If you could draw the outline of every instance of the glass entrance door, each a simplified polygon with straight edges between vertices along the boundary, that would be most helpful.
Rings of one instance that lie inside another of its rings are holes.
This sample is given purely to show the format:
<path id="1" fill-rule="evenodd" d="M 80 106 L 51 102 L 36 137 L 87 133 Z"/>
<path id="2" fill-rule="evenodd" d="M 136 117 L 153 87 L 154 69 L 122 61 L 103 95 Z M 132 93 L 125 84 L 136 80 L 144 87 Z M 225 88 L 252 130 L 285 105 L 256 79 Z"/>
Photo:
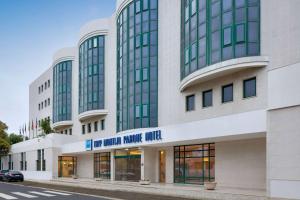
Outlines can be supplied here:
<path id="1" fill-rule="evenodd" d="M 165 183 L 166 169 L 166 152 L 164 151 L 159 151 L 159 182 L 164 183 Z"/>
<path id="2" fill-rule="evenodd" d="M 190 145 L 178 146 L 174 146 L 174 182 L 177 183 L 200 184 L 202 184 L 207 181 L 214 181 L 215 177 L 215 146 L 214 142 L 209 144 Z"/>
<path id="3" fill-rule="evenodd" d="M 77 158 L 76 157 L 68 156 L 59 156 L 58 159 L 58 177 L 73 177 L 71 176 L 76 175 L 77 162 Z"/>
<path id="4" fill-rule="evenodd" d="M 94 176 L 95 178 L 110 179 L 110 152 L 104 152 L 102 153 L 95 153 L 94 156 Z"/>
<path id="5" fill-rule="evenodd" d="M 141 151 L 136 149 L 133 149 L 129 150 L 116 150 L 115 159 L 115 178 L 116 180 L 127 181 L 139 181 L 141 177 Z"/>

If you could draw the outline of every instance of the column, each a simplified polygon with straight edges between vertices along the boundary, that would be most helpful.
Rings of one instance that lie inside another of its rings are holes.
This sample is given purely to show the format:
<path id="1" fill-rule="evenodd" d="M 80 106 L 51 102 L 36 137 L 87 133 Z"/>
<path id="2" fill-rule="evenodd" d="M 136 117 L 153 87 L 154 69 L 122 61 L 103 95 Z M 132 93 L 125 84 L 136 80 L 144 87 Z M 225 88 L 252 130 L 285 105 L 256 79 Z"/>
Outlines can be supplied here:
<path id="1" fill-rule="evenodd" d="M 114 155 L 115 157 L 115 152 L 116 151 L 112 150 L 110 152 L 110 167 L 111 181 L 114 181 L 115 179 L 115 162 Z"/>
<path id="2" fill-rule="evenodd" d="M 145 149 L 143 149 L 145 148 L 141 149 L 141 180 L 145 180 Z"/>

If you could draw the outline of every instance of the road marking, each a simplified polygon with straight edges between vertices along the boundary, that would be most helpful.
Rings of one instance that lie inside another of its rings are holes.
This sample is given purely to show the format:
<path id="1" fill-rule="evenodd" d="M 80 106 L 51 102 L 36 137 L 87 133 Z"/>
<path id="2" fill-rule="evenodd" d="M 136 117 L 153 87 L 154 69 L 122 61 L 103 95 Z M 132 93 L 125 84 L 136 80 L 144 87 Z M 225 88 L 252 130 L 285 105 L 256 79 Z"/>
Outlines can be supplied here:
<path id="1" fill-rule="evenodd" d="M 110 197 L 99 195 L 95 195 L 83 193 L 67 191 L 66 192 L 76 195 L 86 196 L 90 197 L 101 198 L 108 200 L 125 200 L 125 199 Z M 13 183 L 1 182 L 1 184 L 4 184 L 17 186 L 25 188 L 39 189 L 48 190 L 46 189 L 52 189 L 50 188 L 35 186 L 25 185 L 17 183 Z M 60 185 L 60 184 L 51 183 L 49 184 L 55 186 Z M 57 190 L 53 189 L 52 190 L 64 192 L 66 191 L 61 190 Z M 84 187 L 78 187 L 81 188 L 86 188 Z M 37 183 L 39 182 L 34 182 Z"/>
<path id="2" fill-rule="evenodd" d="M 54 194 L 66 196 L 68 196 L 72 194 L 58 192 L 54 191 L 52 191 L 48 190 L 50 191 L 45 191 L 43 192 Z"/>
<path id="3" fill-rule="evenodd" d="M 57 195 L 50 194 L 39 192 L 33 191 L 29 191 L 29 193 L 30 193 L 43 196 L 50 197 L 56 196 Z"/>
<path id="4" fill-rule="evenodd" d="M 13 194 L 24 197 L 29 198 L 37 198 L 37 196 L 32 195 L 20 192 L 12 192 Z"/>
<path id="5" fill-rule="evenodd" d="M 17 199 L 17 198 L 3 193 L 0 193 L 0 198 L 1 198 L 9 200 Z"/>

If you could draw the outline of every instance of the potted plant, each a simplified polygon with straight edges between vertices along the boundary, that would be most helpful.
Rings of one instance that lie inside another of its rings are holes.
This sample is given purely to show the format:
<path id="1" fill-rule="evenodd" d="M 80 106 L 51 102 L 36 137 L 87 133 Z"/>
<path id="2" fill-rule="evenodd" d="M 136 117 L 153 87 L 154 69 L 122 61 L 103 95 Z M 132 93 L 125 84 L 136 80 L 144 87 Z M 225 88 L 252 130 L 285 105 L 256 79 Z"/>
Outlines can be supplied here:
<path id="1" fill-rule="evenodd" d="M 102 178 L 95 178 L 95 181 L 102 181 Z"/>
<path id="2" fill-rule="evenodd" d="M 146 179 L 142 180 L 139 181 L 140 185 L 150 185 L 150 180 Z"/>
<path id="3" fill-rule="evenodd" d="M 204 188 L 207 190 L 215 190 L 217 183 L 218 182 L 212 181 L 207 181 L 209 182 L 204 182 Z"/>
<path id="4" fill-rule="evenodd" d="M 78 179 L 78 176 L 76 175 L 72 175 L 73 180 L 74 179 Z"/>

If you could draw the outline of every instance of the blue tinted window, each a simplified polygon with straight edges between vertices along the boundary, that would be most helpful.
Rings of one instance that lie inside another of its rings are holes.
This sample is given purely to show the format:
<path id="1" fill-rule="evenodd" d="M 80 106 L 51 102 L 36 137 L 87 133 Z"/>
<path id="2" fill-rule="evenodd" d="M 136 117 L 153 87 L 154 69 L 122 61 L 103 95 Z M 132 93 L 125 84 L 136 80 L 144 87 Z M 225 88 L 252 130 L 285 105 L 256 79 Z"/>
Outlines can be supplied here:
<path id="1" fill-rule="evenodd" d="M 233 101 L 233 84 L 228 84 L 230 85 L 223 86 L 222 89 L 222 103 Z"/>
<path id="2" fill-rule="evenodd" d="M 136 105 L 135 110 L 135 117 L 138 118 L 140 117 L 140 106 L 138 105 Z"/>
<path id="3" fill-rule="evenodd" d="M 203 107 L 209 107 L 213 105 L 213 91 L 211 90 L 207 90 L 209 91 L 205 91 L 202 93 Z"/>
<path id="4" fill-rule="evenodd" d="M 60 121 L 71 120 L 71 111 L 72 101 L 71 97 L 72 79 L 72 61 L 64 61 L 55 65 L 53 69 L 53 114 L 52 118 L 54 123 Z M 50 105 L 50 98 L 48 98 L 48 100 L 41 104 L 41 108 L 45 105 L 45 107 Z"/>
<path id="5" fill-rule="evenodd" d="M 245 40 L 245 26 L 244 24 L 240 24 L 236 26 L 236 42 L 244 42 Z"/>
<path id="6" fill-rule="evenodd" d="M 255 77 L 250 79 L 244 80 L 244 98 L 246 98 L 256 96 L 256 79 Z"/>
<path id="7" fill-rule="evenodd" d="M 247 56 L 256 56 L 260 54 L 260 0 L 200 0 L 196 1 L 192 0 L 182 0 L 182 10 L 181 41 L 181 79 L 197 70 L 221 61 Z M 199 55 L 195 57 L 195 52 Z"/>
<path id="8" fill-rule="evenodd" d="M 195 110 L 195 95 L 190 95 L 186 97 L 186 111 L 191 111 Z"/>
<path id="9" fill-rule="evenodd" d="M 104 109 L 104 36 L 96 36 L 86 40 L 80 45 L 79 50 L 80 48 L 79 55 L 79 113 L 81 113 L 90 110 Z"/>
<path id="10" fill-rule="evenodd" d="M 157 37 L 158 21 L 157 0 L 134 0 L 121 10 L 117 20 L 117 50 L 117 109 L 117 132 L 135 128 L 145 128 L 151 126 L 157 126 L 157 62 L 158 50 L 157 46 L 158 42 Z M 132 5 L 135 5 L 135 12 L 132 12 Z M 124 21 L 129 22 L 129 29 L 127 23 L 124 27 Z M 129 15 L 125 14 L 127 9 L 130 14 Z"/>
<path id="11" fill-rule="evenodd" d="M 226 28 L 224 29 L 223 36 L 224 46 L 232 44 L 231 43 L 232 31 L 231 27 Z"/>

